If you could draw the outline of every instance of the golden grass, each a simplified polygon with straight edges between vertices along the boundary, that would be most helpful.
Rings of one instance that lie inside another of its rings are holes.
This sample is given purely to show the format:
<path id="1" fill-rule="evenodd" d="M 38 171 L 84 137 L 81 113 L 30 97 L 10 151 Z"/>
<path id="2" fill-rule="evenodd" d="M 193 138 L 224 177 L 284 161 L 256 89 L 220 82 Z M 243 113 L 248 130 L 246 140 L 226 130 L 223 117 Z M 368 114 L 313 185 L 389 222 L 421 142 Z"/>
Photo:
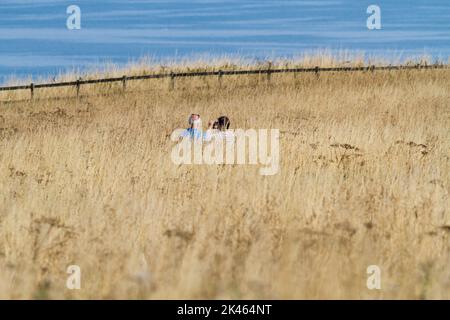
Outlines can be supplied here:
<path id="1" fill-rule="evenodd" d="M 226 77 L 219 89 L 217 78 L 177 79 L 175 91 L 169 91 L 166 79 L 130 82 L 126 94 L 120 93 L 120 84 L 84 86 L 81 100 L 73 99 L 74 88 L 37 90 L 34 101 L 0 103 L 0 298 L 262 298 L 364 298 L 450 298 L 449 238 L 450 142 L 450 74 L 448 70 L 321 74 L 273 75 L 270 84 L 257 76 Z M 234 128 L 280 128 L 280 173 L 274 176 L 260 176 L 257 166 L 175 166 L 170 159 L 172 145 L 169 136 L 174 129 L 185 126 L 188 113 L 199 112 L 204 121 L 226 114 L 230 117 Z M 366 269 L 369 265 L 379 265 L 382 272 L 382 290 L 368 290 Z M 66 268 L 73 264 L 80 265 L 82 273 L 81 290 L 68 290 Z M 29 92 L 0 94 L 0 101 L 28 98 Z"/>

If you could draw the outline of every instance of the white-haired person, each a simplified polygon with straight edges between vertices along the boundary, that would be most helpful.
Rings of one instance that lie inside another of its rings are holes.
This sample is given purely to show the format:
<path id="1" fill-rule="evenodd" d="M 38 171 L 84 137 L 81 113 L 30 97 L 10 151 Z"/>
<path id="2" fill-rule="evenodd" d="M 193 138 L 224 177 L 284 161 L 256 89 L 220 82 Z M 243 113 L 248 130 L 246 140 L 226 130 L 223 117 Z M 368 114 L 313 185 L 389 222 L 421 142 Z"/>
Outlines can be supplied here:
<path id="1" fill-rule="evenodd" d="M 189 137 L 194 140 L 203 139 L 202 122 L 199 114 L 191 114 L 188 119 L 188 124 L 189 122 L 190 127 L 186 129 L 182 132 L 180 138 Z"/>

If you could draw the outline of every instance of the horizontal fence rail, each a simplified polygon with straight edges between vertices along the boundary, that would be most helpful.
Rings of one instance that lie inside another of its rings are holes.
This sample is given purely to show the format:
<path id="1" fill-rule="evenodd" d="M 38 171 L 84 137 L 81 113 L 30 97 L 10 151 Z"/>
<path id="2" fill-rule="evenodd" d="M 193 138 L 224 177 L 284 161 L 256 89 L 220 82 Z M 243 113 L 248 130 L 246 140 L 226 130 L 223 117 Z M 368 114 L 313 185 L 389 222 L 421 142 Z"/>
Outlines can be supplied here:
<path id="1" fill-rule="evenodd" d="M 44 88 L 64 87 L 73 86 L 77 88 L 77 96 L 78 96 L 81 85 L 107 83 L 121 82 L 125 91 L 127 81 L 151 79 L 171 78 L 171 86 L 173 89 L 173 82 L 175 78 L 199 77 L 210 76 L 218 76 L 220 80 L 222 76 L 237 75 L 257 75 L 265 74 L 269 80 L 271 74 L 288 73 L 314 73 L 318 74 L 324 72 L 348 72 L 365 71 L 396 70 L 447 69 L 449 65 L 439 64 L 426 65 L 416 64 L 418 65 L 377 66 L 355 67 L 332 67 L 322 68 L 318 67 L 308 68 L 293 68 L 271 69 L 270 64 L 268 69 L 238 70 L 231 70 L 225 71 L 221 70 L 215 71 L 187 72 L 153 74 L 116 77 L 99 79 L 85 80 L 79 79 L 79 80 L 64 82 L 35 84 L 0 87 L 0 91 L 31 90 L 31 98 L 33 98 L 35 89 Z"/>

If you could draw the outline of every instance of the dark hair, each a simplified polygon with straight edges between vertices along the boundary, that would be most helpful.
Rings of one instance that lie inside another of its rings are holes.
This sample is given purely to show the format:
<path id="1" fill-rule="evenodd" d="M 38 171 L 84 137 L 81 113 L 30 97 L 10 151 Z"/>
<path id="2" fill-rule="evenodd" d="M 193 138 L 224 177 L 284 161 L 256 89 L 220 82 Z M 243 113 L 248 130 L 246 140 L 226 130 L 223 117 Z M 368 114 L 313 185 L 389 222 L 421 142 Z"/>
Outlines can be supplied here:
<path id="1" fill-rule="evenodd" d="M 224 130 L 229 129 L 230 125 L 230 121 L 228 117 L 224 116 L 222 116 L 218 118 L 216 122 L 217 124 L 217 129 L 224 131 Z"/>

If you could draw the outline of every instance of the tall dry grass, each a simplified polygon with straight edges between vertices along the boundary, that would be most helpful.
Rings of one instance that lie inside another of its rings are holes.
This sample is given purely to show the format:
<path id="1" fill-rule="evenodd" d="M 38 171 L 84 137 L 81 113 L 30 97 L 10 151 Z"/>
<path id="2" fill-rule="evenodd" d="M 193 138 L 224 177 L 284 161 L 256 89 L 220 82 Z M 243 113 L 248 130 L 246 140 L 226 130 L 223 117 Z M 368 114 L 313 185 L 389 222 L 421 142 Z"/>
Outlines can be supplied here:
<path id="1" fill-rule="evenodd" d="M 27 101 L 29 92 L 1 94 L 0 115 L 0 298 L 259 298 L 263 299 L 280 298 L 450 298 L 449 216 L 450 164 L 450 74 L 448 70 L 363 73 L 302 74 L 273 75 L 270 84 L 257 76 L 225 77 L 220 89 L 216 78 L 176 79 L 175 90 L 169 92 L 166 80 L 152 80 L 129 83 L 126 94 L 120 93 L 120 84 L 83 86 L 79 100 L 73 98 L 74 88 L 37 90 L 34 101 Z M 281 132 L 280 142 L 281 172 L 274 176 L 260 176 L 257 166 L 175 166 L 170 157 L 173 144 L 168 137 L 174 129 L 185 126 L 188 113 L 199 112 L 205 121 L 224 114 L 230 117 L 234 128 L 278 128 Z M 377 265 L 381 268 L 382 290 L 369 290 L 366 286 L 368 265 Z M 81 266 L 81 290 L 66 289 L 67 267 L 74 264 Z"/>

